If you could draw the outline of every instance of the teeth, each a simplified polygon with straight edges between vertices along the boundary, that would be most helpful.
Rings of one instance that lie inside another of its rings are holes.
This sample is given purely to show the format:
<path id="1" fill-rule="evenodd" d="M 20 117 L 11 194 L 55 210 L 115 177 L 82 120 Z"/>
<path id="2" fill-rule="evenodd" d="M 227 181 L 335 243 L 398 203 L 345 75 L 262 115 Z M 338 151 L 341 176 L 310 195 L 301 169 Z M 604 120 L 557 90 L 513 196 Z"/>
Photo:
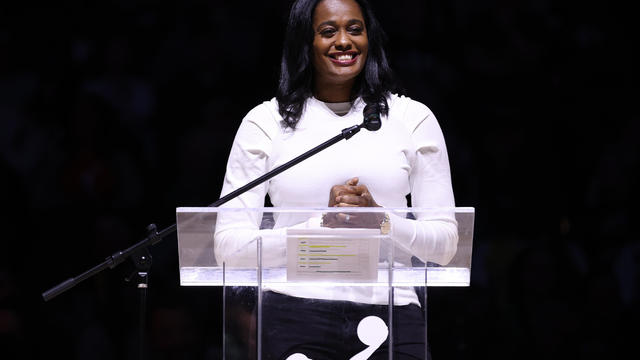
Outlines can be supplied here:
<path id="1" fill-rule="evenodd" d="M 349 54 L 343 54 L 345 55 L 341 55 L 337 56 L 337 60 L 342 61 L 346 61 L 351 60 L 353 56 Z"/>

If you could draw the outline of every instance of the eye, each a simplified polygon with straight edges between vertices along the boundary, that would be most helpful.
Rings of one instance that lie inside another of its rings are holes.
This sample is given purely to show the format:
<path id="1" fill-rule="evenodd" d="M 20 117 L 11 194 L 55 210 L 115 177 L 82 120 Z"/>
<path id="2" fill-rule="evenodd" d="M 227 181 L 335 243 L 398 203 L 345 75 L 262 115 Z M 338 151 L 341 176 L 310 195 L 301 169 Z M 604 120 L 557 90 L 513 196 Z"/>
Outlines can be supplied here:
<path id="1" fill-rule="evenodd" d="M 324 37 L 329 37 L 333 36 L 336 32 L 337 31 L 333 28 L 324 28 L 319 31 L 320 35 Z"/>
<path id="2" fill-rule="evenodd" d="M 348 31 L 353 34 L 361 34 L 363 32 L 363 28 L 359 26 L 352 26 L 348 28 Z"/>

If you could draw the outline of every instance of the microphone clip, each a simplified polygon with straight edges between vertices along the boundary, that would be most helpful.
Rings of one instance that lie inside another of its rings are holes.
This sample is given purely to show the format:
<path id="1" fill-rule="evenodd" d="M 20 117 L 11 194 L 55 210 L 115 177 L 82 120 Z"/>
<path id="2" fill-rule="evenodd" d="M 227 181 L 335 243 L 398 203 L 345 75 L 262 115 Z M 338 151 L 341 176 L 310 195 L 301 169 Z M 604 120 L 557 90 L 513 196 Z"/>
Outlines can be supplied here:
<path id="1" fill-rule="evenodd" d="M 342 132 L 342 137 L 346 140 L 347 140 L 357 133 L 359 132 L 363 125 L 364 124 L 359 124 L 361 125 L 355 125 L 348 128 L 343 129 Z"/>

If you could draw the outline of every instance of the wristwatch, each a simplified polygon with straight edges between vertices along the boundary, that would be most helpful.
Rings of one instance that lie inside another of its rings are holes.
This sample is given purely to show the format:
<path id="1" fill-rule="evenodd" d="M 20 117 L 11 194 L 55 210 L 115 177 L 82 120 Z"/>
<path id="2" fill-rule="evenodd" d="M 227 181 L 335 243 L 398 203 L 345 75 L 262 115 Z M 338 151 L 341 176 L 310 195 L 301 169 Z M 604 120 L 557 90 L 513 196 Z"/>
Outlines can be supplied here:
<path id="1" fill-rule="evenodd" d="M 386 213 L 385 212 L 384 217 L 380 224 L 380 229 L 382 234 L 385 235 L 389 234 L 391 227 L 390 219 L 388 213 Z"/>

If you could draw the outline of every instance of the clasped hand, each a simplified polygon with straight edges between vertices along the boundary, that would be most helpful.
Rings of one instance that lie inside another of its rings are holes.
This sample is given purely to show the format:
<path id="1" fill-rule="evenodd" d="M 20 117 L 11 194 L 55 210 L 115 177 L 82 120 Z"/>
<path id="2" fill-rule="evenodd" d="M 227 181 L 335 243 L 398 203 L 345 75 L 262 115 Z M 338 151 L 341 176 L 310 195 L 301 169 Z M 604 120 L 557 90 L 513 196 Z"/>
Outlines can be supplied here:
<path id="1" fill-rule="evenodd" d="M 331 207 L 379 207 L 365 184 L 358 184 L 359 179 L 355 176 L 342 185 L 334 185 L 330 191 L 328 206 Z M 378 228 L 384 217 L 383 213 L 344 212 L 332 212 L 324 215 L 322 224 L 324 227 L 339 228 Z"/>

